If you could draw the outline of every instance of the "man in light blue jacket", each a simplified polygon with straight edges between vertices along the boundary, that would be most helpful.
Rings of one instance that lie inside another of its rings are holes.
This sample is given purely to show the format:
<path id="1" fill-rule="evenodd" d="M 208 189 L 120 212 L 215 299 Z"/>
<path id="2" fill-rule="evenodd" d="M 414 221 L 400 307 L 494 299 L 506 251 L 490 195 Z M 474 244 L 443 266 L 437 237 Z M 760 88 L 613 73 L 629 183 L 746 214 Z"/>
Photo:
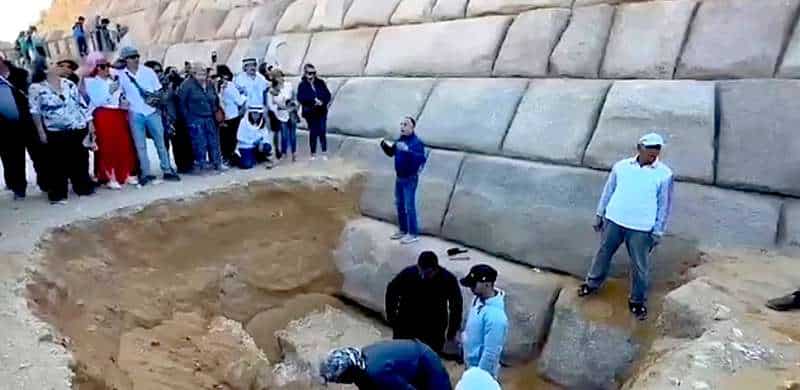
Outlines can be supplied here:
<path id="1" fill-rule="evenodd" d="M 476 367 L 481 368 L 496 378 L 499 372 L 501 356 L 507 336 L 508 324 L 504 301 L 505 293 L 495 288 L 495 282 L 497 278 L 497 271 L 487 264 L 480 264 L 472 267 L 468 275 L 461 279 L 460 283 L 471 290 L 475 296 L 468 317 L 463 336 L 463 342 L 464 358 L 467 368 Z"/>

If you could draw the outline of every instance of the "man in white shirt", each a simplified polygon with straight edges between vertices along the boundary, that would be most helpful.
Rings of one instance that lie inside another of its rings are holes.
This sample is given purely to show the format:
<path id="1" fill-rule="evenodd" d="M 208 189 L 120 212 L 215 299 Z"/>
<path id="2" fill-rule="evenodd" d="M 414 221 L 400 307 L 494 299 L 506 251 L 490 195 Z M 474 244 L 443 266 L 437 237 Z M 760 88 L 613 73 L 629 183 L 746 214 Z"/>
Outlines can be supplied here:
<path id="1" fill-rule="evenodd" d="M 152 69 L 139 65 L 140 55 L 136 49 L 131 47 L 123 47 L 120 52 L 120 58 L 126 62 L 126 68 L 119 72 L 119 81 L 129 105 L 129 116 L 131 131 L 136 148 L 140 169 L 139 184 L 144 185 L 156 178 L 150 174 L 149 157 L 147 152 L 146 135 L 149 134 L 155 144 L 164 180 L 171 181 L 179 181 L 180 179 L 171 164 L 171 160 L 164 141 L 164 128 L 158 108 L 148 105 L 145 100 L 144 92 L 151 93 L 160 91 L 162 87 L 156 74 Z"/>
<path id="2" fill-rule="evenodd" d="M 234 83 L 241 93 L 247 97 L 247 107 L 253 107 L 257 106 L 264 107 L 268 107 L 265 98 L 269 83 L 264 76 L 257 73 L 257 62 L 255 58 L 245 58 L 243 61 L 243 72 L 238 74 L 234 79 Z"/>
<path id="3" fill-rule="evenodd" d="M 585 296 L 595 293 L 601 286 L 607 277 L 612 257 L 624 241 L 631 259 L 632 289 L 629 300 L 629 310 L 640 320 L 645 320 L 647 316 L 646 300 L 649 281 L 649 257 L 652 250 L 660 241 L 665 231 L 666 222 L 670 212 L 673 184 L 673 172 L 658 157 L 664 142 L 662 137 L 654 132 L 640 138 L 637 147 L 638 152 L 636 156 L 619 161 L 613 167 L 608 178 L 596 212 L 596 219 L 593 227 L 595 231 L 602 232 L 602 241 L 584 283 L 579 287 L 578 296 Z"/>

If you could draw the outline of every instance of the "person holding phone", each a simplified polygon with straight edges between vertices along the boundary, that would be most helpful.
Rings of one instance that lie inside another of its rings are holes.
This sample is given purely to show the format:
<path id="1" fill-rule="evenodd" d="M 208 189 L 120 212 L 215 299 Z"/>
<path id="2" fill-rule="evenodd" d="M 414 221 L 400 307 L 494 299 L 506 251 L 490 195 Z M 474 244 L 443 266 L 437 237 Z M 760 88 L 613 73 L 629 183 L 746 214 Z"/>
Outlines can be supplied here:
<path id="1" fill-rule="evenodd" d="M 396 174 L 395 198 L 397 210 L 398 230 L 390 239 L 394 240 L 400 240 L 401 244 L 410 244 L 418 241 L 419 229 L 416 208 L 416 192 L 420 172 L 426 161 L 426 156 L 423 142 L 416 136 L 415 131 L 416 122 L 413 117 L 407 116 L 401 122 L 401 135 L 397 142 L 391 144 L 385 140 L 381 140 L 381 145 L 387 155 L 394 158 Z"/>
<path id="2" fill-rule="evenodd" d="M 326 130 L 327 124 L 328 106 L 331 100 L 331 94 L 325 82 L 321 79 L 317 77 L 317 71 L 313 64 L 307 63 L 304 68 L 304 76 L 298 88 L 297 99 L 302 108 L 302 114 L 307 122 L 310 135 L 309 139 L 311 156 L 311 161 L 316 159 L 317 145 L 318 141 L 321 147 L 323 161 L 327 159 L 327 143 Z"/>

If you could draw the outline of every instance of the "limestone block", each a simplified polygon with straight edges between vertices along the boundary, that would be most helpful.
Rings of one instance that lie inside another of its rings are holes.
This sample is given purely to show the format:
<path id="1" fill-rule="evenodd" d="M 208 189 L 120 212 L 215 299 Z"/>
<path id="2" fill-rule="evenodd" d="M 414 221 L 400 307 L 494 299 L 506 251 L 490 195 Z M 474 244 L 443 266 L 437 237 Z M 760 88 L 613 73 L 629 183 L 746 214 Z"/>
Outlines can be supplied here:
<path id="1" fill-rule="evenodd" d="M 147 60 L 154 60 L 160 62 L 158 63 L 163 63 L 166 52 L 168 48 L 168 45 L 160 44 L 154 44 L 149 46 L 148 45 L 145 56 Z"/>
<path id="2" fill-rule="evenodd" d="M 178 16 L 181 17 L 188 17 L 192 15 L 197 7 L 199 0 L 183 0 L 181 3 L 181 7 Z"/>
<path id="3" fill-rule="evenodd" d="M 530 159 L 551 161 L 573 165 L 579 165 L 596 124 L 607 92 L 611 83 L 604 80 L 585 80 L 549 79 L 547 80 L 532 80 L 525 95 L 520 103 L 503 145 L 502 154 Z"/>
<path id="4" fill-rule="evenodd" d="M 572 0 L 471 0 L 467 9 L 467 16 L 470 17 L 492 14 L 516 14 L 525 11 L 538 8 L 567 7 L 571 7 Z"/>
<path id="5" fill-rule="evenodd" d="M 256 7 L 250 15 L 252 19 L 248 25 L 247 20 L 243 20 L 243 22 L 240 26 L 241 31 L 238 32 L 244 33 L 250 25 L 251 31 L 249 37 L 265 37 L 273 35 L 277 25 L 284 12 L 287 8 L 291 4 L 292 0 L 275 0 L 266 3 L 262 6 Z"/>
<path id="6" fill-rule="evenodd" d="M 605 5 L 596 5 L 598 6 L 574 8 L 569 24 L 555 48 L 550 58 L 550 73 L 559 76 L 597 78 L 615 10 L 613 6 Z"/>
<path id="7" fill-rule="evenodd" d="M 708 1 L 702 3 L 692 24 L 691 33 L 677 67 L 676 77 L 687 78 L 741 78 L 772 77 L 784 40 L 791 33 L 792 19 L 798 6 L 798 0 L 776 0 L 757 2 L 746 0 L 732 0 L 728 1 Z"/>
<path id="8" fill-rule="evenodd" d="M 578 298 L 575 289 L 566 289 L 561 292 L 555 305 L 553 320 L 549 336 L 538 362 L 538 370 L 545 377 L 569 389 L 595 389 L 610 390 L 619 388 L 616 378 L 625 376 L 631 368 L 641 345 L 633 339 L 633 329 L 615 322 L 622 322 L 629 315 L 625 307 L 593 298 L 589 300 Z M 594 318 L 597 312 L 606 314 L 600 322 Z"/>
<path id="9" fill-rule="evenodd" d="M 800 202 L 793 200 L 787 200 L 785 203 L 784 215 L 785 229 L 782 239 L 782 244 L 794 247 L 800 247 Z"/>
<path id="10" fill-rule="evenodd" d="M 398 24 L 421 23 L 432 21 L 432 10 L 436 0 L 401 0 L 394 13 L 391 18 L 391 24 Z"/>
<path id="11" fill-rule="evenodd" d="M 797 124 L 800 119 L 800 114 L 790 102 L 796 101 L 800 81 L 788 80 L 745 80 L 741 81 L 720 82 L 718 88 L 719 97 L 720 125 L 717 173 L 717 183 L 722 185 L 771 191 L 800 196 L 800 156 L 797 151 L 800 146 L 800 140 L 797 136 Z"/>
<path id="12" fill-rule="evenodd" d="M 337 266 L 344 277 L 342 292 L 345 296 L 375 311 L 384 312 L 384 299 L 385 289 L 389 281 L 404 268 L 415 263 L 421 250 L 431 250 L 438 254 L 441 264 L 460 278 L 467 274 L 472 266 L 481 263 L 490 265 L 499 271 L 497 286 L 506 292 L 506 312 L 509 318 L 509 331 L 503 355 L 504 361 L 508 363 L 531 358 L 541 346 L 551 316 L 553 303 L 561 287 L 573 289 L 574 282 L 564 277 L 534 272 L 528 268 L 495 258 L 479 251 L 469 251 L 470 259 L 466 261 L 447 261 L 446 251 L 455 244 L 435 238 L 423 237 L 419 245 L 402 246 L 385 239 L 394 232 L 394 226 L 365 218 L 349 221 L 342 235 L 340 245 L 335 254 Z M 462 294 L 466 308 L 471 304 L 472 294 L 464 288 Z"/>
<path id="13" fill-rule="evenodd" d="M 236 37 L 236 32 L 239 28 L 244 18 L 250 13 L 252 13 L 253 9 L 241 7 L 237 8 L 231 9 L 220 26 L 215 35 L 215 39 L 232 39 Z"/>
<path id="14" fill-rule="evenodd" d="M 423 110 L 418 122 L 417 133 L 427 145 L 467 151 L 474 151 L 494 154 L 498 153 L 504 137 L 527 85 L 527 80 L 509 79 L 445 79 L 437 83 Z"/>
<path id="15" fill-rule="evenodd" d="M 396 137 L 399 131 L 399 124 L 403 117 L 410 115 L 415 116 L 420 112 L 434 84 L 434 79 L 413 78 L 403 79 L 381 78 L 355 78 L 349 80 L 340 89 L 331 107 L 328 119 L 328 130 L 340 133 L 365 137 Z"/>
<path id="16" fill-rule="evenodd" d="M 494 76 L 527 76 L 534 77 L 548 75 L 548 64 L 551 53 L 568 22 L 570 15 L 570 9 L 555 8 L 529 11 L 519 15 L 509 29 L 504 42 L 497 57 L 493 72 Z"/>
<path id="17" fill-rule="evenodd" d="M 216 32 L 224 20 L 228 12 L 227 10 L 207 9 L 197 9 L 189 19 L 186 28 L 183 40 L 184 42 L 205 41 L 214 39 Z"/>
<path id="18" fill-rule="evenodd" d="M 308 30 L 314 31 L 329 30 L 337 30 L 342 28 L 344 17 L 353 0 L 318 0 L 310 21 L 308 25 Z"/>
<path id="19" fill-rule="evenodd" d="M 308 25 L 314 13 L 314 11 L 318 0 L 296 0 L 288 6 L 279 21 L 276 29 L 276 33 L 296 32 L 307 31 Z"/>
<path id="20" fill-rule="evenodd" d="M 795 29 L 795 31 L 784 54 L 783 60 L 778 71 L 777 76 L 791 78 L 800 78 L 800 29 Z"/>
<path id="21" fill-rule="evenodd" d="M 349 9 L 344 19 L 343 24 L 343 28 L 349 28 L 361 26 L 384 26 L 389 24 L 389 20 L 400 1 L 401 0 L 354 0 Z"/>
<path id="22" fill-rule="evenodd" d="M 260 39 L 246 39 L 238 40 L 232 50 L 230 55 L 227 60 L 226 63 L 233 72 L 236 73 L 243 70 L 242 61 L 245 58 L 250 58 L 263 59 L 265 55 L 270 42 L 270 38 L 262 38 Z"/>
<path id="23" fill-rule="evenodd" d="M 641 135 L 654 131 L 664 136 L 667 144 L 663 151 L 663 159 L 678 177 L 712 183 L 714 176 L 714 136 L 715 110 L 714 83 L 695 81 L 637 81 L 616 81 L 609 92 L 595 132 L 587 149 L 583 164 L 591 167 L 610 168 L 618 160 L 629 157 L 635 153 L 635 146 Z"/>
<path id="24" fill-rule="evenodd" d="M 226 62 L 235 44 L 234 40 L 224 40 L 220 41 L 212 41 L 185 43 L 179 43 L 168 48 L 164 60 L 164 66 L 172 66 L 183 67 L 184 61 L 208 63 L 210 60 L 211 51 L 217 51 L 220 64 Z"/>
<path id="25" fill-rule="evenodd" d="M 66 43 L 61 40 L 57 40 L 55 41 L 51 41 L 47 42 L 47 50 L 50 52 L 50 56 L 57 56 L 62 55 L 62 48 L 65 44 Z"/>
<path id="26" fill-rule="evenodd" d="M 266 62 L 272 64 L 276 64 L 285 72 L 291 75 L 299 74 L 311 39 L 311 34 L 303 33 L 297 34 L 287 34 L 277 35 L 272 38 L 265 57 Z"/>
<path id="27" fill-rule="evenodd" d="M 693 1 L 678 0 L 680 1 L 662 0 L 658 1 L 620 5 L 617 9 L 606 50 L 601 76 L 607 78 L 642 78 L 671 79 L 693 13 L 697 3 Z"/>
<path id="28" fill-rule="evenodd" d="M 314 64 L 318 69 L 323 70 L 325 75 L 343 76 L 358 75 L 362 74 L 367 61 L 369 50 L 378 29 L 372 28 L 356 29 L 339 31 L 323 32 L 313 34 L 305 61 Z"/>
<path id="29" fill-rule="evenodd" d="M 338 154 L 345 160 L 365 170 L 366 174 L 359 204 L 361 212 L 365 215 L 393 223 L 397 222 L 394 193 L 395 175 L 393 159 L 386 156 L 381 149 L 378 140 L 368 140 L 347 136 Z M 435 235 L 439 234 L 451 191 L 455 183 L 464 154 L 462 153 L 437 150 L 432 150 L 420 177 L 419 187 L 417 193 L 417 203 L 419 226 L 423 233 Z"/>
<path id="30" fill-rule="evenodd" d="M 182 6 L 183 1 L 178 0 L 169 2 L 161 15 L 159 19 L 159 24 L 163 24 L 168 23 L 181 17 L 180 13 Z M 99 13 L 99 15 L 103 15 L 103 13 Z"/>
<path id="31" fill-rule="evenodd" d="M 467 0 L 438 0 L 432 10 L 433 19 L 437 21 L 456 19 L 460 19 L 465 17 L 467 5 Z"/>
<path id="32" fill-rule="evenodd" d="M 143 46 L 152 43 L 155 37 L 153 31 L 158 27 L 154 24 L 158 17 L 157 9 L 153 10 L 146 10 L 127 15 L 124 17 L 119 19 L 120 24 L 129 28 L 128 34 L 124 38 L 130 38 L 138 46 Z"/>
<path id="33" fill-rule="evenodd" d="M 492 65 L 495 57 L 511 18 L 506 16 L 490 17 L 414 25 L 388 27 L 380 29 L 375 39 L 366 70 L 366 75 L 447 76 L 487 76 L 491 74 Z"/>
<path id="34" fill-rule="evenodd" d="M 174 27 L 169 33 L 165 43 L 175 43 L 182 42 L 188 23 L 188 17 L 187 19 L 183 19 L 175 22 Z"/>

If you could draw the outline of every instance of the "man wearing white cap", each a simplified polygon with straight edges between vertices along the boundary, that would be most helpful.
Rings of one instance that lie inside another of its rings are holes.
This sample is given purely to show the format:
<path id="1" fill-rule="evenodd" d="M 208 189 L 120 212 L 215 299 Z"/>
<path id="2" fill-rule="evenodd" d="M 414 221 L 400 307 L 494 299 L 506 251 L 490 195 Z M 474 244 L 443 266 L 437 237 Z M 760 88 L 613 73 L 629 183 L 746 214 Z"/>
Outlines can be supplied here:
<path id="1" fill-rule="evenodd" d="M 649 257 L 652 250 L 659 242 L 665 231 L 666 224 L 671 208 L 671 199 L 673 184 L 673 175 L 671 169 L 657 159 L 665 140 L 657 133 L 650 133 L 641 137 L 637 145 L 638 155 L 619 161 L 613 166 L 600 199 L 593 228 L 602 234 L 602 241 L 584 283 L 579 287 L 578 296 L 585 296 L 595 293 L 601 286 L 607 277 L 612 257 L 624 241 L 631 260 L 632 289 L 629 300 L 629 310 L 640 320 L 645 320 L 647 316 L 646 300 L 649 281 Z"/>
<path id="2" fill-rule="evenodd" d="M 257 60 L 254 58 L 246 58 L 242 60 L 243 66 L 243 72 L 236 75 L 233 81 L 241 93 L 247 97 L 247 107 L 253 107 L 255 106 L 266 107 L 266 102 L 265 98 L 268 87 L 268 82 L 264 76 L 260 75 L 257 71 Z"/>

